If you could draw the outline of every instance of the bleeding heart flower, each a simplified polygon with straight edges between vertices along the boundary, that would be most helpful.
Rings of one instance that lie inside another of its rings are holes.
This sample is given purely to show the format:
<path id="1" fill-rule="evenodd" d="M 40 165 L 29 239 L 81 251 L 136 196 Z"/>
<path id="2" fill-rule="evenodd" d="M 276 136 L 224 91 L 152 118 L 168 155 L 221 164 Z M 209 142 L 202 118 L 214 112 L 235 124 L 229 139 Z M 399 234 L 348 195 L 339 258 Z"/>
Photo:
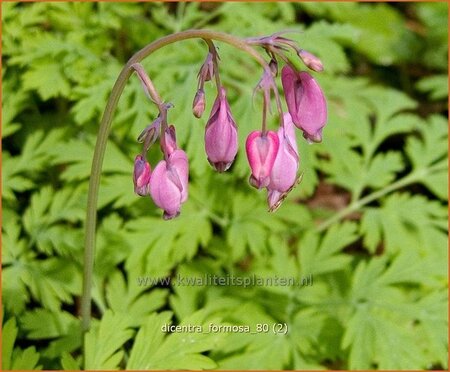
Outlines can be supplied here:
<path id="1" fill-rule="evenodd" d="M 320 87 L 311 75 L 305 71 L 298 72 L 292 69 L 289 65 L 285 65 L 282 70 L 282 81 L 285 97 L 289 112 L 295 125 L 302 130 L 305 138 L 312 142 L 322 142 L 322 130 L 326 123 L 327 119 L 327 107 L 325 98 Z"/>
<path id="2" fill-rule="evenodd" d="M 289 113 L 284 113 L 284 128 L 280 127 L 277 133 L 279 141 L 279 147 L 270 175 L 270 182 L 267 187 L 268 193 L 268 202 L 270 210 L 273 210 L 277 208 L 284 197 L 286 192 L 292 188 L 297 178 L 297 173 L 299 165 L 299 158 L 296 141 L 295 128 Z"/>
<path id="3" fill-rule="evenodd" d="M 181 204 L 187 200 L 188 194 L 188 161 L 185 152 L 181 150 L 174 150 L 168 157 L 167 161 L 163 160 L 158 163 L 153 172 L 150 181 L 150 194 L 156 205 L 164 210 L 164 219 L 170 219 L 179 216 Z"/>
<path id="4" fill-rule="evenodd" d="M 208 121 L 205 130 L 205 148 L 209 162 L 217 171 L 222 172 L 227 170 L 233 162 L 238 150 L 237 131 L 237 127 L 234 120 L 228 103 L 226 97 L 226 92 L 224 88 L 221 88 L 215 101 Z"/>
<path id="5" fill-rule="evenodd" d="M 253 131 L 248 135 L 246 142 L 246 150 L 248 159 L 252 172 L 249 181 L 251 185 L 259 189 L 268 186 L 270 179 L 270 174 L 276 158 L 279 146 L 279 140 L 277 134 L 272 131 L 268 131 L 264 134 L 260 131 Z"/>

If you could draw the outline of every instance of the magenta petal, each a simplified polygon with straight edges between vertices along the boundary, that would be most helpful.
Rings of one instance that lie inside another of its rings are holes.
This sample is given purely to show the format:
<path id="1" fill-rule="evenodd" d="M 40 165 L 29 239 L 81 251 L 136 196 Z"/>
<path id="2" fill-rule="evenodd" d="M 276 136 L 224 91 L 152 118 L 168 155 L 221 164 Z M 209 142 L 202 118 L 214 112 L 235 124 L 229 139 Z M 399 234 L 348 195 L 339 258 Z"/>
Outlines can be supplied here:
<path id="1" fill-rule="evenodd" d="M 149 184 L 151 176 L 151 168 L 149 164 L 141 155 L 137 155 L 135 159 L 133 177 L 134 185 L 134 189 L 135 193 L 141 196 L 149 195 Z"/>
<path id="2" fill-rule="evenodd" d="M 280 144 L 270 175 L 270 182 L 268 186 L 268 190 L 277 191 L 281 193 L 287 191 L 295 182 L 299 164 L 299 158 L 297 150 L 294 127 L 289 117 L 285 115 L 285 128 L 280 127 L 277 132 Z"/>
<path id="3" fill-rule="evenodd" d="M 288 111 L 283 115 L 285 134 L 286 132 L 286 137 L 296 154 L 298 154 L 298 148 L 296 138 L 296 128 Z M 280 132 L 278 131 L 277 135 Z"/>
<path id="4" fill-rule="evenodd" d="M 299 121 L 297 114 L 296 91 L 295 84 L 298 79 L 296 72 L 288 65 L 285 65 L 282 70 L 281 75 L 282 84 L 286 102 L 287 104 L 288 110 L 292 118 L 293 122 L 297 124 Z"/>
<path id="5" fill-rule="evenodd" d="M 189 171 L 188 160 L 185 152 L 181 150 L 177 150 L 173 152 L 169 159 L 170 164 L 176 169 L 179 179 L 181 183 L 181 203 L 186 202 L 188 195 L 188 183 Z"/>
<path id="6" fill-rule="evenodd" d="M 275 209 L 278 207 L 274 207 L 279 203 L 280 203 L 280 200 L 283 194 L 283 193 L 280 192 L 276 190 L 272 190 L 268 189 L 268 195 L 267 199 L 268 203 L 270 209 Z"/>
<path id="7" fill-rule="evenodd" d="M 289 112 L 295 125 L 304 132 L 304 137 L 313 142 L 320 142 L 322 138 L 322 129 L 325 125 L 327 120 L 327 107 L 325 98 L 320 87 L 313 77 L 308 73 L 303 71 L 299 72 L 294 71 L 290 66 L 286 65 L 282 71 L 282 83 Z"/>
<path id="8" fill-rule="evenodd" d="M 302 130 L 307 133 L 312 140 L 314 140 L 317 133 L 320 132 L 326 123 L 327 119 L 327 108 L 325 98 L 320 87 L 312 76 L 306 72 L 301 72 L 299 74 L 302 90 L 301 88 L 302 93 L 297 103 L 298 105 L 298 117 L 300 124 Z"/>
<path id="9" fill-rule="evenodd" d="M 231 113 L 226 97 L 225 89 L 222 88 L 214 103 L 211 114 L 205 129 L 205 150 L 207 154 L 208 160 L 218 171 L 225 171 L 232 163 L 237 153 L 238 146 L 237 133 L 237 128 Z"/>
<path id="10" fill-rule="evenodd" d="M 253 176 L 251 184 L 256 187 L 261 188 L 267 186 L 270 181 L 269 177 L 276 157 L 279 145 L 279 140 L 277 134 L 272 131 L 268 131 L 264 137 L 260 131 L 253 131 L 248 137 L 246 143 L 246 150 L 248 159 L 252 172 L 252 176 Z"/>
<path id="11" fill-rule="evenodd" d="M 156 205 L 164 210 L 166 214 L 174 216 L 179 213 L 181 202 L 181 190 L 169 179 L 166 161 L 163 160 L 158 163 L 153 172 L 150 182 L 150 194 Z"/>
<path id="12" fill-rule="evenodd" d="M 173 218 L 179 215 L 181 205 L 187 198 L 188 193 L 187 189 L 188 181 L 188 163 L 186 155 L 183 150 L 175 150 L 169 157 L 167 161 L 163 160 L 158 163 L 153 172 L 150 181 L 150 194 L 156 205 L 164 210 L 164 218 L 167 219 Z"/>

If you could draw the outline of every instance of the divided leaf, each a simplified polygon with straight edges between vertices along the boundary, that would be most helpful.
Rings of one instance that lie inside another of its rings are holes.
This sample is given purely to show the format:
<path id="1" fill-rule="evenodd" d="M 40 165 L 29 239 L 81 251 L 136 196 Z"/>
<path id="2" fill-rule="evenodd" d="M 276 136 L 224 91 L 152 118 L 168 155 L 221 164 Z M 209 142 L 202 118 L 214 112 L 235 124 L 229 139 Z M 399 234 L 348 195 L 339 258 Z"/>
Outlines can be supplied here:
<path id="1" fill-rule="evenodd" d="M 298 243 L 298 259 L 302 274 L 305 275 L 311 274 L 315 276 L 317 275 L 344 269 L 349 264 L 352 259 L 350 255 L 343 254 L 341 250 L 349 245 L 357 239 L 356 230 L 356 224 L 348 222 L 332 226 L 321 240 L 320 235 L 313 231 L 306 232 Z"/>
<path id="2" fill-rule="evenodd" d="M 85 348 L 86 352 L 85 357 L 86 358 L 84 367 L 88 370 L 113 370 L 120 369 L 120 364 L 123 358 L 124 354 L 122 347 L 135 333 L 129 328 L 130 326 L 127 315 L 121 314 L 115 314 L 113 311 L 109 310 L 104 313 L 102 318 L 98 324 L 93 325 L 92 329 L 85 335 Z"/>
<path id="3" fill-rule="evenodd" d="M 211 359 L 201 354 L 202 353 L 218 346 L 219 342 L 223 337 L 220 333 L 216 334 L 207 332 L 206 323 L 208 320 L 204 311 L 199 311 L 184 319 L 180 324 L 181 327 L 198 326 L 205 330 L 201 332 L 193 331 L 175 332 L 169 335 L 165 335 L 164 326 L 171 325 L 171 312 L 165 312 L 149 316 L 146 323 L 141 327 L 136 336 L 127 364 L 126 369 L 131 370 L 139 370 L 160 369 L 164 368 L 173 369 L 210 369 L 215 367 L 216 365 Z M 210 321 L 218 324 L 218 319 L 210 319 Z"/>
<path id="4" fill-rule="evenodd" d="M 15 318 L 10 318 L 2 327 L 2 370 L 38 370 L 42 369 L 42 366 L 38 365 L 40 356 L 35 347 L 31 346 L 23 350 L 18 347 L 14 347 L 18 331 Z"/>

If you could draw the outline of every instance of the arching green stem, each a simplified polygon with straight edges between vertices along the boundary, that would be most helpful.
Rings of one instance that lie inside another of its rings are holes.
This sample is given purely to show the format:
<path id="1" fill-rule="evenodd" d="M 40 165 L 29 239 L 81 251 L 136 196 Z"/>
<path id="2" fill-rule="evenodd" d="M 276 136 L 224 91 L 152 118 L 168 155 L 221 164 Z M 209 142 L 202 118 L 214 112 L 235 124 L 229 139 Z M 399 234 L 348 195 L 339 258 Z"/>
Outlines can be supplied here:
<path id="1" fill-rule="evenodd" d="M 97 205 L 101 171 L 108 137 L 110 132 L 113 115 L 117 106 L 120 97 L 129 78 L 134 70 L 132 66 L 138 63 L 151 54 L 161 48 L 172 43 L 188 39 L 196 38 L 220 41 L 231 45 L 245 52 L 253 57 L 264 69 L 270 73 L 270 69 L 262 56 L 244 41 L 233 36 L 220 32 L 204 30 L 188 30 L 164 37 L 149 44 L 132 56 L 120 73 L 113 87 L 102 118 L 95 147 L 89 183 L 87 210 L 85 225 L 85 242 L 84 261 L 83 290 L 81 304 L 82 330 L 83 334 L 90 328 L 91 310 L 91 295 L 93 276 L 95 249 L 95 243 L 97 216 Z M 278 112 L 282 115 L 282 108 L 277 99 Z"/>

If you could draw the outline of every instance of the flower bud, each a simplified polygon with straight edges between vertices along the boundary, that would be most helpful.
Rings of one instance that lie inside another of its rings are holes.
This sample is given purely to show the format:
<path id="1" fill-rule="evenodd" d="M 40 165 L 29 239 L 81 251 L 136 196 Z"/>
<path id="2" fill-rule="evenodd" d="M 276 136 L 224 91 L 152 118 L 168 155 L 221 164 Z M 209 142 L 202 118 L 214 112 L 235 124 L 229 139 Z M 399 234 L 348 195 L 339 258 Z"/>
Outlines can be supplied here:
<path id="1" fill-rule="evenodd" d="M 292 69 L 289 65 L 285 65 L 282 70 L 282 83 L 288 110 L 292 118 L 294 124 L 303 131 L 303 134 L 306 139 L 313 142 L 321 142 L 322 138 L 322 130 L 326 123 L 327 119 L 327 107 L 325 98 L 320 87 L 311 75 L 305 71 L 299 72 Z"/>
<path id="2" fill-rule="evenodd" d="M 155 204 L 164 210 L 164 219 L 171 219 L 177 217 L 180 212 L 181 204 L 187 200 L 188 194 L 188 161 L 185 152 L 181 150 L 176 150 L 170 154 L 167 160 L 163 160 L 158 163 L 153 172 L 150 181 L 150 194 Z"/>
<path id="3" fill-rule="evenodd" d="M 141 196 L 149 195 L 149 184 L 151 176 L 151 168 L 149 163 L 144 159 L 142 155 L 137 155 L 135 159 L 134 166 L 133 178 L 134 184 L 134 189 L 135 193 Z"/>
<path id="4" fill-rule="evenodd" d="M 321 61 L 318 57 L 311 53 L 305 50 L 302 49 L 298 51 L 298 55 L 306 66 L 310 69 L 314 71 L 319 72 L 323 71 L 323 65 Z"/>
<path id="5" fill-rule="evenodd" d="M 200 82 L 204 82 L 212 80 L 213 77 L 216 72 L 215 69 L 213 60 L 214 58 L 214 54 L 210 52 L 208 52 L 207 56 L 203 64 L 202 65 L 198 74 L 199 80 Z M 213 52 L 216 53 L 216 51 Z"/>
<path id="6" fill-rule="evenodd" d="M 252 173 L 249 180 L 251 185 L 259 189 L 267 186 L 270 182 L 270 174 L 275 161 L 279 146 L 279 140 L 277 135 L 278 134 L 272 131 L 268 131 L 264 134 L 260 131 L 254 131 L 247 137 L 246 144 L 246 150 L 249 163 Z"/>
<path id="7" fill-rule="evenodd" d="M 195 117 L 200 118 L 202 115 L 205 109 L 205 103 L 206 105 L 205 98 L 205 94 L 203 89 L 199 89 L 196 94 L 194 98 L 192 109 L 193 109 L 193 113 Z"/>
<path id="8" fill-rule="evenodd" d="M 232 164 L 237 153 L 238 144 L 237 137 L 237 127 L 231 113 L 230 107 L 226 98 L 226 92 L 224 88 L 221 88 L 215 101 L 208 121 L 205 130 L 205 148 L 207 156 L 209 162 L 217 171 L 222 172 L 227 170 Z"/>

